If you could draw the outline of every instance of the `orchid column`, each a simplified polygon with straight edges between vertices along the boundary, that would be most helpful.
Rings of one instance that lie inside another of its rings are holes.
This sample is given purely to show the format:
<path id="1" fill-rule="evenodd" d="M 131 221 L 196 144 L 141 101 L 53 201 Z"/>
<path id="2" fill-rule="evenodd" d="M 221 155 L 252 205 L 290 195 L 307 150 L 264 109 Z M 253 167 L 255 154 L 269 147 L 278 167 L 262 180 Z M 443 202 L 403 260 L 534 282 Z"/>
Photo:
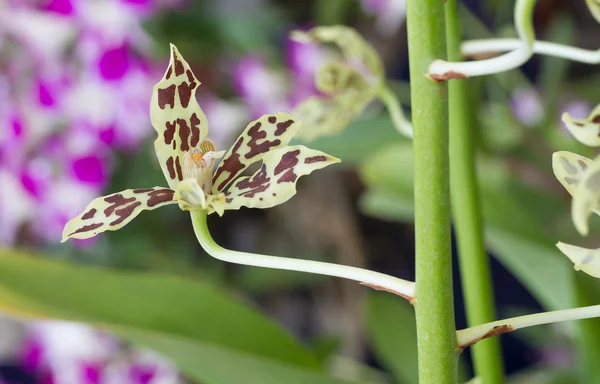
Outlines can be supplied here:
<path id="1" fill-rule="evenodd" d="M 436 0 L 409 0 L 407 16 L 414 140 L 415 172 L 415 192 L 416 301 L 415 305 L 417 325 L 419 370 L 419 384 L 438 384 L 455 383 L 457 358 L 452 289 L 448 150 L 448 125 L 446 87 L 442 84 L 437 84 L 425 76 L 430 63 L 445 55 L 444 2 Z"/>

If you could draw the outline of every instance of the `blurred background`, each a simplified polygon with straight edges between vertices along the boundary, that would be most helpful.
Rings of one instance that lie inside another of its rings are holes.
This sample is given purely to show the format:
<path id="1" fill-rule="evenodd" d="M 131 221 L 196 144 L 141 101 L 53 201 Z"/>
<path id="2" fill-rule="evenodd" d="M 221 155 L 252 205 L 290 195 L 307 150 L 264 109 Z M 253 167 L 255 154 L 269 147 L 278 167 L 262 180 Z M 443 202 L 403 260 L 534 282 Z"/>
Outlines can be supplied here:
<path id="1" fill-rule="evenodd" d="M 288 32 L 318 25 L 344 24 L 354 27 L 376 48 L 385 64 L 389 82 L 408 112 L 410 103 L 404 0 L 323 0 L 303 1 L 267 0 L 0 0 L 0 250 L 0 359 L 0 383 L 103 383 L 208 383 L 167 352 L 132 346 L 136 338 L 112 336 L 120 320 L 136 328 L 164 326 L 163 316 L 192 320 L 210 341 L 253 352 L 251 340 L 241 348 L 204 317 L 188 318 L 195 311 L 188 296 L 195 286 L 165 294 L 160 280 L 175 275 L 182 283 L 204 284 L 279 329 L 289 343 L 287 332 L 325 375 L 352 382 L 416 383 L 416 339 L 411 306 L 390 294 L 373 292 L 351 281 L 225 264 L 208 256 L 196 241 L 187 215 L 172 207 L 144 213 L 123 230 L 100 235 L 91 240 L 59 243 L 63 226 L 97 196 L 133 187 L 149 187 L 165 183 L 153 151 L 154 132 L 147 113 L 152 86 L 162 77 L 168 61 L 168 42 L 176 44 L 202 82 L 197 97 L 209 120 L 211 140 L 225 150 L 250 120 L 269 112 L 290 111 L 299 102 L 315 94 L 314 75 L 325 60 L 318 47 L 289 41 Z M 551 152 L 568 149 L 591 158 L 595 153 L 574 141 L 559 122 L 564 110 L 583 119 L 600 100 L 599 67 L 536 56 L 519 71 L 470 80 L 478 129 L 479 166 L 499 317 L 574 306 L 572 267 L 552 248 L 556 240 L 594 246 L 592 237 L 582 244 L 569 223 L 569 197 L 551 175 Z M 211 231 L 218 244 L 231 249 L 334 262 L 367 268 L 413 280 L 412 157 L 410 142 L 398 136 L 382 106 L 374 103 L 339 136 L 319 138 L 309 145 L 343 159 L 342 164 L 302 179 L 296 198 L 270 210 L 241 210 L 210 218 Z M 576 337 L 569 327 L 541 327 L 502 336 L 506 369 L 514 383 L 575 382 L 577 367 Z M 600 29 L 583 1 L 539 0 L 534 14 L 538 38 L 598 50 Z M 465 39 L 515 36 L 512 19 L 513 0 L 464 1 L 462 11 Z M 10 311 L 22 303 L 31 304 L 25 314 L 98 323 L 103 331 L 79 323 L 22 320 L 23 311 Z M 126 304 L 164 301 L 172 308 L 155 321 L 144 309 Z M 455 268 L 456 326 L 466 327 L 457 266 Z M 460 359 L 463 378 L 470 377 L 469 351 Z M 187 337 L 186 331 L 174 320 L 173 332 Z M 281 357 L 269 349 L 255 353 Z"/>

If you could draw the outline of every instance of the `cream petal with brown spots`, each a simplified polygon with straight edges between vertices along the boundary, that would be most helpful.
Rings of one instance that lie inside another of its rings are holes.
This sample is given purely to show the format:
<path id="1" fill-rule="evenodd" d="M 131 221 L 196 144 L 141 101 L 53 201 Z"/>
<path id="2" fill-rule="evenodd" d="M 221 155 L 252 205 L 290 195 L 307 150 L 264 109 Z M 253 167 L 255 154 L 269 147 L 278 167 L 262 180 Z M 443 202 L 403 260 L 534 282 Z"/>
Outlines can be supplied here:
<path id="1" fill-rule="evenodd" d="M 64 227 L 62 242 L 70 238 L 83 239 L 90 238 L 102 232 L 109 230 L 118 230 L 126 225 L 144 210 L 152 210 L 168 204 L 175 204 L 174 197 L 174 191 L 170 189 L 162 187 L 154 187 L 145 189 L 131 189 L 98 198 L 92 201 L 80 215 L 70 220 Z"/>
<path id="2" fill-rule="evenodd" d="M 284 203 L 296 194 L 296 181 L 302 176 L 310 174 L 314 170 L 320 169 L 332 164 L 340 162 L 340 160 L 325 153 L 307 148 L 301 145 L 280 148 L 269 152 L 263 157 L 263 163 L 260 169 L 252 176 L 239 178 L 224 194 L 223 210 L 229 210 L 238 209 L 243 206 L 253 208 L 269 208 Z M 217 209 L 216 201 L 212 205 Z"/>

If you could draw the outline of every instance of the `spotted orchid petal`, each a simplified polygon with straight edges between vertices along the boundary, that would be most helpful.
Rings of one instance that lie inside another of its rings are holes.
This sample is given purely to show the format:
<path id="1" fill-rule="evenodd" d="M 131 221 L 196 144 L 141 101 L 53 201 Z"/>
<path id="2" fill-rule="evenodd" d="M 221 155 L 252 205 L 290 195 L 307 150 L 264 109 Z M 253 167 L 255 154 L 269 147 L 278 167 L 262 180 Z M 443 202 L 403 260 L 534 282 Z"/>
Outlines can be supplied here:
<path id="1" fill-rule="evenodd" d="M 154 187 L 145 189 L 131 189 L 98 198 L 92 201 L 80 215 L 70 220 L 64 227 L 62 242 L 70 238 L 83 239 L 90 238 L 102 232 L 109 230 L 118 230 L 127 224 L 140 213 L 145 210 L 152 210 L 168 204 L 173 204 L 177 202 L 174 199 L 174 191 L 170 189 L 162 187 Z"/>
<path id="2" fill-rule="evenodd" d="M 585 157 L 566 151 L 554 152 L 552 159 L 552 165 L 555 176 L 562 185 L 569 193 L 572 196 L 574 196 L 576 189 L 580 182 L 586 170 L 592 165 L 593 161 Z"/>
<path id="3" fill-rule="evenodd" d="M 588 225 L 588 218 L 594 211 L 599 212 L 600 190 L 600 157 L 594 160 L 581 177 L 581 180 L 577 186 L 573 195 L 571 210 L 572 219 L 576 228 L 581 235 L 587 235 L 589 230 Z"/>
<path id="4" fill-rule="evenodd" d="M 586 2 L 592 14 L 599 23 L 600 21 L 600 0 L 586 0 Z"/>
<path id="5" fill-rule="evenodd" d="M 338 133 L 342 130 L 365 109 L 368 104 L 377 96 L 384 82 L 384 70 L 383 65 L 374 48 L 367 43 L 354 29 L 343 26 L 331 26 L 327 27 L 316 27 L 306 32 L 296 31 L 292 33 L 291 38 L 299 42 L 331 44 L 335 45 L 341 50 L 344 60 L 331 62 L 321 67 L 317 73 L 315 82 L 317 89 L 326 95 L 310 97 L 297 105 L 294 112 L 303 123 L 298 135 L 301 139 L 312 140 L 322 135 L 330 135 Z"/>
<path id="6" fill-rule="evenodd" d="M 577 140 L 586 145 L 594 147 L 600 146 L 600 105 L 598 105 L 590 114 L 586 119 L 575 119 L 570 116 L 570 114 L 565 112 L 562 116 L 562 120 L 570 132 Z"/>
<path id="7" fill-rule="evenodd" d="M 171 50 L 170 63 L 162 80 L 154 86 L 150 107 L 151 122 L 158 134 L 155 144 L 155 150 L 163 172 L 171 189 L 175 189 L 178 183 L 185 178 L 183 170 L 184 166 L 184 156 L 203 143 L 208 133 L 208 126 L 206 116 L 196 101 L 195 94 L 196 89 L 200 83 L 196 78 L 189 65 L 181 55 L 175 46 L 171 44 Z"/>
<path id="8" fill-rule="evenodd" d="M 600 278 L 600 249 L 590 249 L 559 242 L 556 245 L 558 249 L 569 258 L 574 265 L 574 269 L 578 271 L 580 270 L 593 277 Z"/>
<path id="9" fill-rule="evenodd" d="M 320 169 L 332 164 L 340 162 L 340 160 L 323 152 L 313 150 L 301 145 L 289 146 L 270 151 L 263 157 L 263 163 L 260 169 L 252 176 L 239 178 L 224 194 L 224 199 L 221 210 L 229 210 L 238 209 L 243 206 L 254 208 L 267 208 L 284 203 L 296 194 L 296 183 L 299 177 L 310 174 L 314 170 Z M 219 212 L 219 203 L 212 201 L 213 208 Z"/>
<path id="10" fill-rule="evenodd" d="M 237 139 L 234 144 L 225 155 L 215 172 L 212 181 L 212 191 L 215 195 L 225 190 L 228 185 L 250 165 L 263 159 L 266 154 L 273 150 L 286 146 L 295 134 L 297 129 L 296 119 L 291 115 L 287 113 L 276 113 L 278 114 L 265 115 L 249 124 Z"/>

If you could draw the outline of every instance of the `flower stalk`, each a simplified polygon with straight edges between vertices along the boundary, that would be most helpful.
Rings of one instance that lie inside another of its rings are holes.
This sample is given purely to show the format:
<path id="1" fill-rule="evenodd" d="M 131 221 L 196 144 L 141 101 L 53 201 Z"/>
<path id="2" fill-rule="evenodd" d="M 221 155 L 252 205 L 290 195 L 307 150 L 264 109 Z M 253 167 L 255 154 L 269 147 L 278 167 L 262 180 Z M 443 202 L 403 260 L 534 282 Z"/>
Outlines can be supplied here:
<path id="1" fill-rule="evenodd" d="M 535 34 L 533 24 L 533 10 L 535 6 L 535 0 L 517 0 L 514 12 L 515 25 L 519 39 L 519 47 L 501 56 L 495 57 L 490 59 L 470 62 L 450 62 L 438 59 L 432 62 L 429 67 L 428 74 L 431 78 L 437 81 L 441 81 L 448 80 L 452 78 L 463 78 L 486 75 L 503 72 L 519 67 L 531 58 L 533 54 L 533 44 L 535 40 Z"/>
<path id="2" fill-rule="evenodd" d="M 533 44 L 533 53 L 556 57 L 578 62 L 589 64 L 600 64 L 600 50 L 588 50 L 567 45 L 544 41 L 536 40 Z M 461 52 L 463 56 L 468 57 L 490 53 L 512 51 L 518 49 L 522 44 L 521 40 L 514 38 L 501 38 L 497 39 L 492 39 L 472 40 L 463 42 L 461 46 Z"/>
<path id="3" fill-rule="evenodd" d="M 564 310 L 560 310 L 522 316 L 500 320 L 480 325 L 457 331 L 456 334 L 459 348 L 463 349 L 485 338 L 528 327 L 567 321 L 579 320 L 600 317 L 600 305 L 589 306 Z"/>
<path id="4" fill-rule="evenodd" d="M 461 279 L 465 299 L 467 320 L 470 326 L 493 321 L 495 317 L 492 281 L 488 257 L 485 251 L 481 207 L 476 173 L 473 116 L 472 109 L 469 105 L 468 80 L 455 80 L 448 83 L 449 93 L 450 168 L 452 210 L 457 240 Z M 475 373 L 483 384 L 501 384 L 503 380 L 502 356 L 498 339 L 490 338 L 474 347 L 473 357 Z M 448 60 L 460 60 L 461 29 L 456 0 L 449 0 L 446 4 L 446 24 Z"/>
<path id="5" fill-rule="evenodd" d="M 453 299 L 450 233 L 450 220 L 447 109 L 445 97 L 446 89 L 444 84 L 437 84 L 425 76 L 429 64 L 437 58 L 445 56 L 444 2 L 436 0 L 410 0 L 407 5 L 408 42 L 411 84 L 412 114 L 415 167 L 414 178 L 415 214 L 416 288 L 418 300 L 415 304 L 418 342 L 419 380 L 420 384 L 451 384 L 456 382 L 457 362 Z"/>
<path id="6" fill-rule="evenodd" d="M 191 211 L 191 217 L 195 234 L 202 248 L 213 257 L 222 261 L 238 264 L 277 269 L 313 273 L 344 278 L 357 281 L 365 285 L 391 292 L 406 298 L 410 301 L 415 298 L 415 283 L 377 272 L 354 267 L 317 261 L 279 257 L 229 250 L 220 246 L 213 240 L 207 225 L 207 216 L 206 211 Z"/>

